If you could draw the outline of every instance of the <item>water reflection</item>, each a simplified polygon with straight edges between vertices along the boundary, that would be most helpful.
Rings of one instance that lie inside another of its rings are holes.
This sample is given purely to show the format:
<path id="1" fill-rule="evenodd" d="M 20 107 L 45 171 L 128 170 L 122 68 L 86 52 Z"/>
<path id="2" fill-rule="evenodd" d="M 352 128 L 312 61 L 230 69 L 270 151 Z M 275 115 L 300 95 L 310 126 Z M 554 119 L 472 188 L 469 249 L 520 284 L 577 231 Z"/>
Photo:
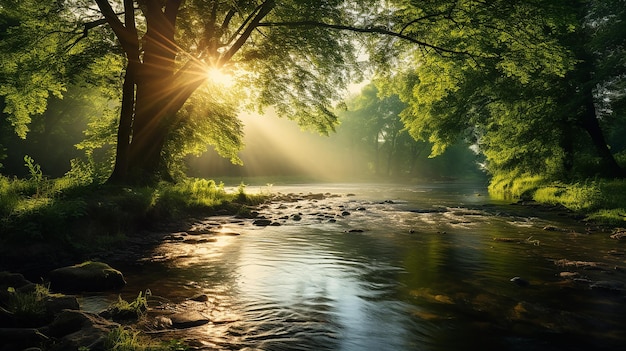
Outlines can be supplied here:
<path id="1" fill-rule="evenodd" d="M 583 281 L 565 281 L 557 275 L 565 269 L 554 264 L 557 259 L 593 260 L 596 252 L 615 250 L 614 244 L 600 236 L 575 235 L 575 222 L 540 219 L 533 213 L 492 202 L 473 188 L 371 186 L 366 189 L 336 185 L 332 187 L 311 187 L 304 190 L 316 192 L 353 193 L 357 196 L 330 197 L 323 200 L 304 199 L 294 203 L 269 205 L 262 213 L 283 225 L 260 228 L 248 223 L 232 223 L 222 218 L 221 232 L 240 235 L 213 235 L 210 241 L 169 242 L 158 248 L 154 256 L 168 258 L 160 262 L 153 262 L 127 274 L 131 295 L 147 287 L 182 311 L 197 310 L 209 317 L 212 322 L 201 327 L 166 333 L 166 337 L 180 337 L 205 350 L 419 350 L 495 349 L 571 350 L 606 349 L 625 343 L 623 292 L 592 291 Z M 624 272 L 614 271 L 582 271 L 584 279 L 625 281 Z M 613 255 L 605 257 L 609 265 L 624 265 L 624 256 Z M 186 299 L 198 293 L 208 294 L 208 302 L 190 302 Z M 541 229 L 548 224 L 569 228 L 567 232 L 548 232 Z M 530 285 L 522 288 L 509 280 L 515 276 L 522 276 Z M 274 187 L 273 191 L 298 192 L 303 190 Z M 508 238 L 514 241 L 494 241 L 493 238 Z M 302 220 L 292 220 L 296 213 Z"/>

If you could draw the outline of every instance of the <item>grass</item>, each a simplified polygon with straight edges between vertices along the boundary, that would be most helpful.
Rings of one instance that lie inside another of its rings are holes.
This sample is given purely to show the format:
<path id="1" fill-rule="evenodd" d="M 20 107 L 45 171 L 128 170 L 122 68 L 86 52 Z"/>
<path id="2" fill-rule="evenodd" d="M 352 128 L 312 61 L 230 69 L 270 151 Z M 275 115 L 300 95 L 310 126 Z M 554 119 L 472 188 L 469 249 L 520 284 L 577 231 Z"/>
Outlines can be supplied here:
<path id="1" fill-rule="evenodd" d="M 111 248 L 122 243 L 128 234 L 155 227 L 167 221 L 175 221 L 189 216 L 208 215 L 218 212 L 236 214 L 241 207 L 260 203 L 267 198 L 266 194 L 251 195 L 245 194 L 243 185 L 235 191 L 226 191 L 223 184 L 204 179 L 186 179 L 175 184 L 161 183 L 153 187 L 125 187 L 102 184 L 92 184 L 82 179 L 67 177 L 52 179 L 33 177 L 26 179 L 11 179 L 0 175 L 0 260 L 10 261 L 12 252 L 18 245 L 43 246 L 55 246 L 61 250 L 52 250 L 52 255 L 80 255 L 91 250 Z"/>
<path id="2" fill-rule="evenodd" d="M 116 321 L 131 320 L 136 320 L 144 315 L 148 309 L 147 296 L 140 292 L 136 298 L 130 302 L 123 299 L 119 295 L 117 301 L 109 306 L 105 312 L 105 316 Z"/>
<path id="3" fill-rule="evenodd" d="M 567 208 L 585 214 L 588 220 L 607 225 L 620 226 L 626 225 L 626 180 L 590 179 L 582 182 L 566 183 L 549 181 L 539 176 L 527 175 L 501 175 L 493 178 L 488 190 L 493 197 L 504 199 L 514 199 L 533 200 L 541 203 L 554 205 L 559 204 Z"/>
<path id="4" fill-rule="evenodd" d="M 104 349 L 107 351 L 182 351 L 187 350 L 187 346 L 181 342 L 174 340 L 167 342 L 159 342 L 144 336 L 138 331 L 120 326 L 114 329 L 108 334 L 104 344 Z"/>
<path id="5" fill-rule="evenodd" d="M 38 326 L 39 323 L 47 318 L 46 300 L 50 294 L 48 287 L 40 284 L 36 284 L 33 289 L 29 289 L 28 291 L 19 291 L 12 287 L 7 288 L 8 294 L 6 304 L 7 310 L 13 315 L 16 325 L 21 326 Z"/>

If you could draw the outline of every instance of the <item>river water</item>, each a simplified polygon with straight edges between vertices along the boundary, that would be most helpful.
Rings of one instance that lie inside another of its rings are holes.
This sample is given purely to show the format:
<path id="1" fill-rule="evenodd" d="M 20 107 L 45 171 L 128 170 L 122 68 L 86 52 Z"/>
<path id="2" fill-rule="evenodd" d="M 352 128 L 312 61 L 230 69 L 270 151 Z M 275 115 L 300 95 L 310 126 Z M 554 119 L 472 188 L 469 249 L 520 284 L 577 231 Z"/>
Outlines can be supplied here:
<path id="1" fill-rule="evenodd" d="M 124 269 L 128 284 L 122 294 L 130 298 L 149 288 L 152 311 L 144 327 L 160 337 L 181 339 L 202 350 L 583 350 L 622 349 L 626 344 L 626 301 L 622 283 L 626 282 L 625 243 L 609 238 L 610 233 L 593 230 L 559 212 L 491 200 L 482 185 L 443 183 L 426 185 L 362 184 L 314 184 L 258 188 L 264 192 L 301 194 L 291 201 L 277 201 L 260 208 L 260 214 L 276 225 L 258 226 L 251 221 L 222 217 L 199 219 L 183 235 L 164 242 L 141 264 Z M 200 326 L 176 330 L 153 321 L 174 312 L 206 317 L 210 322 Z M 188 298 L 203 293 L 206 301 L 193 301 Z"/>

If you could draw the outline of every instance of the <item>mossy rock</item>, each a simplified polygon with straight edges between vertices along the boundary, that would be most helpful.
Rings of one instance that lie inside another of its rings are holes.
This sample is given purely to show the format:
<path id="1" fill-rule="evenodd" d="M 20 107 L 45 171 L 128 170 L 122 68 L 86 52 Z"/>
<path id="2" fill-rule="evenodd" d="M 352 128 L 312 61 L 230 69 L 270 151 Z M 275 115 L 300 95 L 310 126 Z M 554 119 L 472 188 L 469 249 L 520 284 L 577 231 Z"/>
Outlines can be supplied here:
<path id="1" fill-rule="evenodd" d="M 96 292 L 119 289 L 125 286 L 126 282 L 121 272 L 111 267 L 107 263 L 89 261 L 77 265 L 64 267 L 53 270 L 49 276 L 50 284 L 52 290 L 60 292 Z"/>

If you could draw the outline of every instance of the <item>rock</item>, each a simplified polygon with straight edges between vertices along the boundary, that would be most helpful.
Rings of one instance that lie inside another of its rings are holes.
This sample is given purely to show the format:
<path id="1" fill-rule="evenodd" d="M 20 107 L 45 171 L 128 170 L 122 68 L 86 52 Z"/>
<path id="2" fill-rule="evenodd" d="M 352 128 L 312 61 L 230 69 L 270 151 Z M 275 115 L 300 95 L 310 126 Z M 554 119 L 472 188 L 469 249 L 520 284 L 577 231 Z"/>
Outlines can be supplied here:
<path id="1" fill-rule="evenodd" d="M 114 329 L 119 327 L 119 324 L 107 320 L 95 314 L 81 311 L 71 310 L 65 310 L 59 314 L 51 324 L 41 330 L 43 334 L 59 339 L 50 350 L 55 351 L 76 351 L 86 349 L 93 351 L 104 350 L 104 342 L 108 334 Z"/>
<path id="2" fill-rule="evenodd" d="M 0 350 L 5 351 L 5 350 L 10 351 L 17 350 L 30 349 L 50 339 L 34 328 L 0 328 L 0 338 L 1 342 L 0 346 Z"/>
<path id="3" fill-rule="evenodd" d="M 561 278 L 570 279 L 576 278 L 579 277 L 580 274 L 576 272 L 560 272 L 559 275 Z"/>
<path id="4" fill-rule="evenodd" d="M 3 271 L 0 274 L 0 287 L 12 287 L 18 289 L 28 285 L 31 285 L 32 283 L 26 279 L 24 277 L 22 274 Z"/>
<path id="5" fill-rule="evenodd" d="M 180 329 L 189 328 L 202 325 L 209 323 L 210 320 L 199 312 L 197 311 L 192 311 L 188 312 L 177 313 L 172 315 L 167 316 L 171 321 L 173 328 Z"/>
<path id="6" fill-rule="evenodd" d="M 60 296 L 56 295 L 51 295 L 46 298 L 45 304 L 46 312 L 50 315 L 55 315 L 67 309 L 72 310 L 79 310 L 80 308 L 79 302 L 75 296 L 63 295 Z"/>
<path id="7" fill-rule="evenodd" d="M 209 298 L 207 294 L 197 294 L 199 295 L 195 295 L 192 297 L 188 299 L 194 301 L 199 302 L 205 302 L 209 300 Z"/>
<path id="8" fill-rule="evenodd" d="M 59 268 L 52 271 L 49 277 L 52 290 L 62 292 L 95 292 L 121 288 L 125 286 L 126 282 L 121 272 L 111 267 L 105 263 L 88 261 L 77 265 Z"/>
<path id="9" fill-rule="evenodd" d="M 302 219 L 301 215 L 297 214 L 294 214 L 292 217 L 293 220 L 296 221 L 300 221 Z"/>
<path id="10" fill-rule="evenodd" d="M 341 214 L 341 216 L 347 216 L 351 214 L 351 213 L 347 211 L 343 211 Z"/>
<path id="11" fill-rule="evenodd" d="M 501 237 L 495 237 L 494 236 L 493 241 L 503 242 L 514 243 L 520 243 L 521 241 L 521 240 L 517 238 Z"/>
<path id="12" fill-rule="evenodd" d="M 258 219 L 254 220 L 252 224 L 258 226 L 267 226 L 271 224 L 272 224 L 272 220 L 263 218 Z"/>
<path id="13" fill-rule="evenodd" d="M 619 281 L 599 281 L 592 283 L 590 286 L 591 289 L 595 289 L 613 291 L 619 292 L 624 290 L 624 283 L 623 283 Z"/>
<path id="14" fill-rule="evenodd" d="M 365 231 L 361 229 L 349 229 L 351 230 L 347 230 L 346 233 L 361 233 Z"/>
<path id="15" fill-rule="evenodd" d="M 622 228 L 616 228 L 612 233 L 612 234 L 610 237 L 610 238 L 618 240 L 625 239 L 626 237 L 626 229 Z"/>
<path id="16" fill-rule="evenodd" d="M 510 281 L 518 285 L 523 287 L 525 286 L 529 286 L 530 284 L 528 281 L 518 276 L 511 278 Z"/>
<path id="17" fill-rule="evenodd" d="M 552 231 L 565 232 L 568 231 L 562 228 L 559 228 L 555 226 L 551 225 L 547 225 L 543 227 L 544 232 L 545 231 Z"/>

